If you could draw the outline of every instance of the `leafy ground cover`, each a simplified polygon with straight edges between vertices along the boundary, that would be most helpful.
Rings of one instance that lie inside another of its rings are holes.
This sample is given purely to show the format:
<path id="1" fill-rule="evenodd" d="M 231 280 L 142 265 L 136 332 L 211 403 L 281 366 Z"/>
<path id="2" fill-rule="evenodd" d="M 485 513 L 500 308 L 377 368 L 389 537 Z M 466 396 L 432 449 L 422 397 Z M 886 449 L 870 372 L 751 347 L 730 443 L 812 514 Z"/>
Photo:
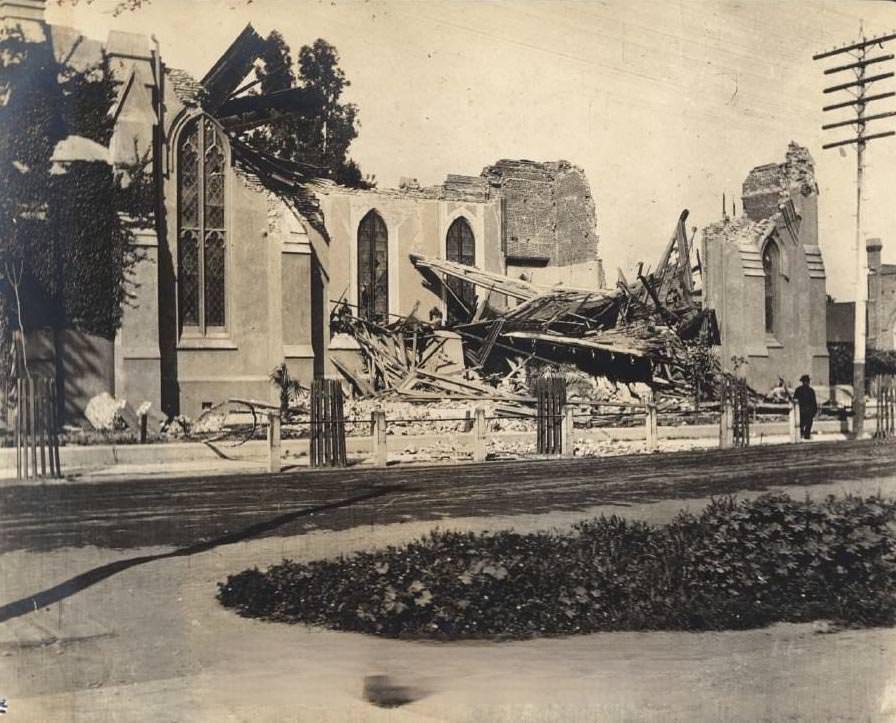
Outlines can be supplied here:
<path id="1" fill-rule="evenodd" d="M 671 523 L 657 527 L 611 515 L 580 523 L 570 533 L 546 532 L 520 534 L 509 531 L 480 534 L 439 531 L 411 544 L 329 560 L 299 563 L 286 560 L 264 571 L 249 569 L 219 582 L 218 601 L 242 615 L 396 637 L 453 639 L 476 638 L 517 638 L 614 630 L 680 630 L 743 629 L 783 621 L 797 622 L 824 619 L 857 626 L 890 625 L 896 621 L 896 499 L 845 497 L 798 501 L 782 494 L 750 500 L 717 499 L 696 515 L 682 511 Z"/>

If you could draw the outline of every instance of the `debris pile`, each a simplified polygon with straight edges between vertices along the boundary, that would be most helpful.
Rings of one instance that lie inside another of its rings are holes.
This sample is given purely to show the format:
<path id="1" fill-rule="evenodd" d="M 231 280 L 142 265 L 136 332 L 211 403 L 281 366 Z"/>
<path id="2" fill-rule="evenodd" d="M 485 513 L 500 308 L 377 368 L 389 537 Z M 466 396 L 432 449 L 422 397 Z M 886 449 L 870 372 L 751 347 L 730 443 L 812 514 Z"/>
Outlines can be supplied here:
<path id="1" fill-rule="evenodd" d="M 432 288 L 454 295 L 458 284 L 478 287 L 475 310 L 459 296 L 453 300 L 467 311 L 465 318 L 444 327 L 437 315 L 426 323 L 412 314 L 394 321 L 358 318 L 346 302 L 338 301 L 331 317 L 331 331 L 349 335 L 357 342 L 365 368 L 353 369 L 337 358 L 334 364 L 361 397 L 396 398 L 411 402 L 476 400 L 492 402 L 499 413 L 531 416 L 535 401 L 528 380 L 547 368 L 592 380 L 578 396 L 585 403 L 624 401 L 642 406 L 644 390 L 662 390 L 666 404 L 715 397 L 719 370 L 708 354 L 693 353 L 718 343 L 718 330 L 713 313 L 702 308 L 695 285 L 691 257 L 692 240 L 686 236 L 687 210 L 681 213 L 673 235 L 654 272 L 639 267 L 636 280 L 628 281 L 620 271 L 616 289 L 543 288 L 523 279 L 515 279 L 454 262 L 412 254 L 411 259 Z M 702 389 L 694 389 L 697 377 L 705 378 Z M 641 386 L 641 392 L 632 392 L 632 384 Z"/>

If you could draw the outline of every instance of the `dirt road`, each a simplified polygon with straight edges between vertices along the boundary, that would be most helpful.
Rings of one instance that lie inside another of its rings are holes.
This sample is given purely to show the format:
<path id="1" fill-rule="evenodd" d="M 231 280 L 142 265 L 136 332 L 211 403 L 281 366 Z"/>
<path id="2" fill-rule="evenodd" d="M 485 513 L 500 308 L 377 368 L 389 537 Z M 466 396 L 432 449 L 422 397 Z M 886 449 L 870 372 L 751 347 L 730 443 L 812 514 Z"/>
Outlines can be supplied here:
<path id="1" fill-rule="evenodd" d="M 896 472 L 896 444 L 864 441 L 756 447 L 742 450 L 717 450 L 589 459 L 558 459 L 445 466 L 406 466 L 383 469 L 359 468 L 325 471 L 298 470 L 277 475 L 245 475 L 105 481 L 98 483 L 69 482 L 39 486 L 10 486 L 0 489 L 0 551 L 40 550 L 87 545 L 123 549 L 147 546 L 182 546 L 226 543 L 267 536 L 290 536 L 311 529 L 343 529 L 396 522 L 478 516 L 543 513 L 558 510 L 579 510 L 596 505 L 615 505 L 623 510 L 631 505 L 667 499 L 696 498 L 785 485 L 809 488 L 835 480 L 847 489 L 852 481 L 883 478 Z"/>

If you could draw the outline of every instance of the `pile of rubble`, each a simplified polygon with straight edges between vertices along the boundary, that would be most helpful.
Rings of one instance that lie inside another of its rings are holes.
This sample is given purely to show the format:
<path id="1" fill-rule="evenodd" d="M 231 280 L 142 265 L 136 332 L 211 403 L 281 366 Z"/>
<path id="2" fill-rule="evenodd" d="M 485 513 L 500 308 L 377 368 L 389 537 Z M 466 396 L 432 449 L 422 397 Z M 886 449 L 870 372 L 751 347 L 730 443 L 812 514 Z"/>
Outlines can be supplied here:
<path id="1" fill-rule="evenodd" d="M 431 286 L 456 297 L 454 306 L 466 309 L 466 317 L 445 326 L 437 316 L 425 322 L 414 314 L 392 321 L 358 317 L 346 302 L 337 303 L 330 320 L 333 332 L 351 337 L 360 349 L 363 365 L 354 367 L 337 357 L 332 360 L 359 397 L 383 402 L 392 399 L 408 402 L 489 402 L 498 415 L 534 416 L 531 378 L 547 369 L 589 382 L 572 395 L 587 405 L 603 402 L 643 406 L 643 394 L 649 390 L 660 391 L 669 409 L 689 406 L 694 399 L 716 397 L 717 367 L 702 375 L 708 388 L 694 390 L 694 347 L 706 349 L 719 342 L 714 313 L 702 308 L 691 262 L 691 240 L 686 235 L 684 211 L 655 270 L 645 272 L 642 265 L 631 282 L 620 272 L 616 289 L 547 288 L 446 260 L 412 255 L 412 261 Z M 467 308 L 456 292 L 459 283 L 479 287 L 476 309 Z"/>

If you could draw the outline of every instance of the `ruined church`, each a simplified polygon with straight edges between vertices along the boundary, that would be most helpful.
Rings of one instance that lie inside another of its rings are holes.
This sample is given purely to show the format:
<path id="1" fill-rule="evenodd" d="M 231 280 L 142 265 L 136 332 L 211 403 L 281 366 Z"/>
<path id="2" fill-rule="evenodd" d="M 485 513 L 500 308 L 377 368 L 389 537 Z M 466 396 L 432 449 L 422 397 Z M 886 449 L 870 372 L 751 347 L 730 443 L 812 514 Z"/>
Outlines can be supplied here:
<path id="1" fill-rule="evenodd" d="M 507 299 L 489 298 L 465 283 L 430 287 L 412 263 L 411 255 L 443 259 L 541 283 L 599 287 L 602 282 L 594 204 L 584 173 L 568 162 L 499 161 L 475 176 L 449 175 L 443 184 L 426 188 L 409 178 L 394 190 L 355 190 L 308 178 L 289 162 L 258 152 L 240 138 L 245 129 L 261 126 L 276 110 L 277 98 L 235 94 L 252 72 L 263 41 L 249 25 L 200 80 L 167 65 L 148 37 L 114 30 L 102 44 L 71 28 L 47 25 L 42 0 L 2 3 L 4 25 L 19 25 L 33 42 L 49 43 L 56 57 L 85 69 L 107 55 L 120 89 L 111 113 L 116 120 L 107 160 L 116 166 L 149 155 L 154 176 L 156 223 L 136 234 L 141 253 L 130 284 L 132 296 L 115 340 L 78 339 L 79 373 L 67 376 L 65 395 L 71 409 L 83 409 L 90 397 L 104 390 L 136 404 L 145 401 L 167 416 L 196 415 L 204 408 L 230 397 L 272 399 L 271 371 L 284 361 L 292 378 L 308 383 L 312 377 L 332 374 L 330 316 L 334 303 L 345 303 L 363 318 L 382 322 L 401 316 L 451 315 L 453 304 L 502 306 Z M 37 356 L 36 367 L 51 366 L 52 345 L 39 343 L 39 333 L 30 343 Z M 55 162 L 74 160 L 59 149 Z"/>
<path id="2" fill-rule="evenodd" d="M 704 229 L 702 255 L 704 271 L 704 304 L 715 311 L 721 338 L 719 356 L 725 366 L 742 374 L 756 390 L 766 391 L 776 386 L 780 378 L 792 389 L 803 374 L 809 374 L 817 386 L 828 386 L 828 363 L 826 305 L 826 273 L 818 240 L 817 188 L 813 161 L 807 149 L 791 142 L 783 162 L 760 165 L 752 169 L 743 183 L 741 215 L 726 217 Z"/>

